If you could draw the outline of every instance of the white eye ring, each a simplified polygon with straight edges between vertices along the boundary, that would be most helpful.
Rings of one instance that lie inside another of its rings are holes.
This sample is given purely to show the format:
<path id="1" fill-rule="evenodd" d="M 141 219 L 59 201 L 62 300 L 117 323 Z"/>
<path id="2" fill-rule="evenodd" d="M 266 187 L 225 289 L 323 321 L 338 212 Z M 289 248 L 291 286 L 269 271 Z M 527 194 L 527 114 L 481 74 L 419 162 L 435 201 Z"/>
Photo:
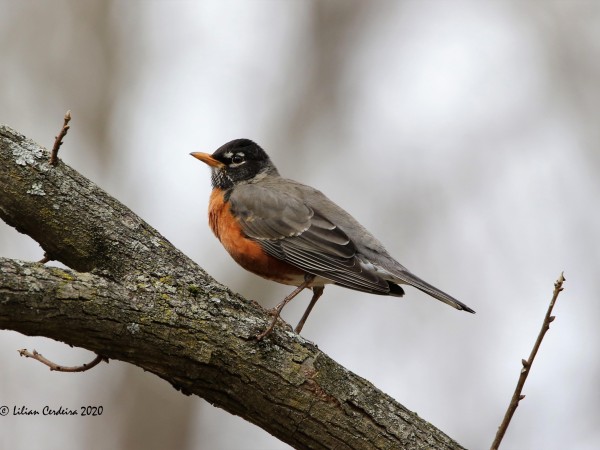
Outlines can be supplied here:
<path id="1" fill-rule="evenodd" d="M 238 154 L 237 154 L 232 157 L 232 163 L 236 164 L 240 164 L 244 161 L 244 157 L 242 155 Z"/>

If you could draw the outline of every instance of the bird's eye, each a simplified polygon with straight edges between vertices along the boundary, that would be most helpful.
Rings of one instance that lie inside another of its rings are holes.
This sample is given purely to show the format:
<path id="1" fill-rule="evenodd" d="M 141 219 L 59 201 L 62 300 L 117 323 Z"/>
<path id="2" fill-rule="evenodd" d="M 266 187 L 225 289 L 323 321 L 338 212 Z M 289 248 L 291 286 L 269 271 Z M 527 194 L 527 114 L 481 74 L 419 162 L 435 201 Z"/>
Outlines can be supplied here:
<path id="1" fill-rule="evenodd" d="M 238 154 L 237 154 L 232 157 L 232 163 L 237 164 L 239 164 L 243 162 L 244 161 L 244 157 L 242 155 Z"/>

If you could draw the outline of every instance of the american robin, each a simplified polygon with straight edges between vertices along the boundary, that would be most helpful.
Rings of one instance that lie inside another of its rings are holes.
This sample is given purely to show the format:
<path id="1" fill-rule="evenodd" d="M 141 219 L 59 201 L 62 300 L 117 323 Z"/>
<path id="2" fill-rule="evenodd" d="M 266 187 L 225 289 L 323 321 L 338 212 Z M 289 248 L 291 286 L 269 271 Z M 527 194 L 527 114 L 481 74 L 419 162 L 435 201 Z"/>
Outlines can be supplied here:
<path id="1" fill-rule="evenodd" d="M 323 293 L 325 284 L 334 284 L 359 291 L 382 295 L 404 296 L 403 284 L 410 285 L 457 309 L 475 313 L 471 308 L 416 276 L 390 256 L 381 243 L 354 218 L 319 191 L 309 186 L 281 177 L 267 154 L 259 145 L 248 139 L 237 139 L 223 145 L 212 154 L 196 152 L 190 154 L 211 167 L 212 192 L 209 203 L 209 225 L 216 236 L 235 261 L 247 270 L 270 280 L 298 287 L 275 307 L 273 320 L 268 328 L 256 337 L 260 340 L 271 332 L 284 306 L 306 287 L 313 290 L 313 298 L 294 331 L 299 333 L 316 302 Z"/>

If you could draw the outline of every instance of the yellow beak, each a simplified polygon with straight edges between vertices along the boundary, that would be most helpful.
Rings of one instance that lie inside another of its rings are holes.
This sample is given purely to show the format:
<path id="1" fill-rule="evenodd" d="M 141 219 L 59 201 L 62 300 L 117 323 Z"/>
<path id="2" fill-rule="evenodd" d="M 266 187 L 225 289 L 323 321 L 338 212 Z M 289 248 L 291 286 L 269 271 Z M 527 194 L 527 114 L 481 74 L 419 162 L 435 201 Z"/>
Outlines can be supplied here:
<path id="1" fill-rule="evenodd" d="M 220 168 L 226 165 L 217 160 L 210 155 L 211 154 L 200 152 L 193 152 L 189 154 L 198 159 L 211 167 Z"/>

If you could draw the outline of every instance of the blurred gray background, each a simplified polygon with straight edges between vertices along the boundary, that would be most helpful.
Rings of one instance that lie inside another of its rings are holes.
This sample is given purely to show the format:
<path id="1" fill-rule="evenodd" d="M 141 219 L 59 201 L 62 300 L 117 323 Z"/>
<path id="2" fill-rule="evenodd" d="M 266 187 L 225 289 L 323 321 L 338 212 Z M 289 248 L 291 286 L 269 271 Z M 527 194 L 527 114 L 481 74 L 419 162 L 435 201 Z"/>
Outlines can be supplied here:
<path id="1" fill-rule="evenodd" d="M 156 1 L 2 1 L 0 5 L 0 120 L 50 148 L 67 109 L 72 110 L 72 125 L 59 156 L 141 216 L 221 282 L 270 308 L 290 290 L 242 271 L 226 254 L 207 226 L 206 209 L 210 190 L 209 169 L 189 156 L 190 151 L 212 151 L 231 138 L 253 138 L 267 150 L 282 174 L 319 188 L 368 227 L 404 266 L 478 310 L 475 316 L 458 312 L 409 287 L 404 299 L 378 297 L 329 286 L 302 333 L 339 362 L 365 378 L 469 448 L 489 447 L 541 324 L 556 279 L 563 269 L 568 282 L 555 310 L 557 318 L 541 347 L 503 447 L 507 449 L 597 449 L 600 444 L 598 294 L 600 247 L 600 4 L 594 1 L 502 2 L 447 1 L 245 1 L 179 2 Z M 57 374 L 36 362 L 18 357 L 17 348 L 35 349 L 61 364 L 82 364 L 94 355 L 53 341 L 2 331 L 0 335 L 0 405 L 29 407 L 102 405 L 102 417 L 0 417 L 0 448 L 123 449 L 288 449 L 262 430 L 195 397 L 185 397 L 157 377 L 115 360 L 82 374 Z M 0 222 L 0 255 L 36 261 L 44 254 L 35 242 Z M 284 315 L 294 325 L 310 299 L 307 292 L 287 308 Z"/>

